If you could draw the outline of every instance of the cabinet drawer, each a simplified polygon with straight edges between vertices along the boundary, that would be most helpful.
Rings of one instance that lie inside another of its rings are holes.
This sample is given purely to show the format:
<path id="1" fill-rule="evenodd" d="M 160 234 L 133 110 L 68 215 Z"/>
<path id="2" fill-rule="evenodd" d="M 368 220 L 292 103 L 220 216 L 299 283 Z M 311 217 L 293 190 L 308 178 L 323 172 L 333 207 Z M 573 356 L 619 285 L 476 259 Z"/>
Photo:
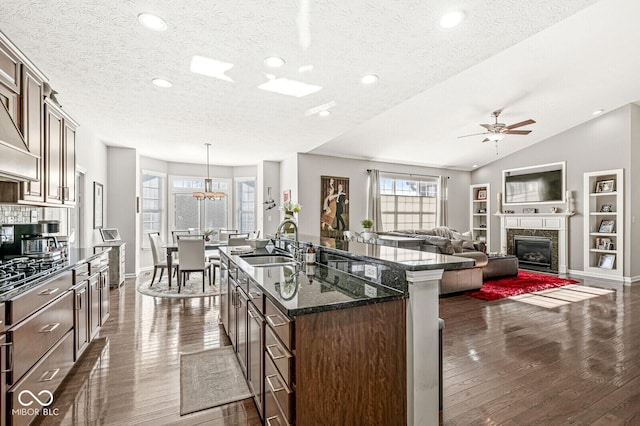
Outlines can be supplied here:
<path id="1" fill-rule="evenodd" d="M 265 395 L 265 426 L 288 426 L 289 424 L 286 419 L 286 418 L 282 413 L 279 406 L 277 405 L 274 394 L 268 391 Z"/>
<path id="2" fill-rule="evenodd" d="M 294 395 L 293 391 L 287 386 L 271 360 L 267 357 L 265 357 L 265 391 L 267 395 L 271 394 L 275 399 L 280 410 L 284 417 L 285 424 L 290 424 L 293 419 Z"/>
<path id="3" fill-rule="evenodd" d="M 19 379 L 65 334 L 73 327 L 74 313 L 74 292 L 67 292 L 66 294 L 29 318 L 11 329 L 9 333 L 9 339 L 13 344 L 14 356 L 10 382 L 14 383 Z"/>
<path id="4" fill-rule="evenodd" d="M 88 278 L 90 273 L 89 269 L 89 265 L 88 263 L 84 263 L 82 264 L 77 266 L 73 268 L 73 283 L 74 285 Z"/>
<path id="5" fill-rule="evenodd" d="M 275 336 L 271 328 L 267 327 L 265 333 L 265 358 L 269 358 L 276 367 L 290 388 L 292 385 L 292 377 L 294 377 L 294 359 L 292 355 Z"/>
<path id="6" fill-rule="evenodd" d="M 92 259 L 88 262 L 89 268 L 89 274 L 93 275 L 99 271 L 102 265 L 103 260 L 103 256 L 102 255 Z M 105 264 L 108 264 L 108 257 L 106 257 L 105 260 Z M 104 255 L 104 256 L 108 256 L 108 252 L 107 251 Z"/>
<path id="7" fill-rule="evenodd" d="M 22 397 L 22 402 L 26 403 L 35 402 L 28 408 L 19 401 L 21 391 L 28 391 L 37 396 L 40 400 L 44 402 L 48 400 L 48 395 L 40 392 L 46 391 L 54 393 L 73 365 L 73 332 L 69 331 L 42 360 L 35 365 L 23 379 L 9 390 L 8 394 L 9 413 L 12 409 L 39 408 L 43 408 L 31 396 L 25 392 Z M 11 416 L 11 425 L 28 425 L 32 420 L 34 416 L 29 415 L 31 411 L 27 411 L 23 414 Z"/>
<path id="8" fill-rule="evenodd" d="M 264 314 L 264 299 L 262 290 L 258 286 L 255 282 L 249 280 L 248 293 L 249 298 L 258 311 L 262 314 Z"/>
<path id="9" fill-rule="evenodd" d="M 72 272 L 68 271 L 60 274 L 54 278 L 33 289 L 19 295 L 8 301 L 8 306 L 7 325 L 11 325 L 16 324 L 25 318 L 68 290 L 72 287 Z"/>
<path id="10" fill-rule="evenodd" d="M 265 300 L 265 319 L 270 328 L 272 329 L 285 345 L 287 349 L 291 351 L 295 349 L 293 335 L 293 322 L 284 314 L 268 299 Z"/>

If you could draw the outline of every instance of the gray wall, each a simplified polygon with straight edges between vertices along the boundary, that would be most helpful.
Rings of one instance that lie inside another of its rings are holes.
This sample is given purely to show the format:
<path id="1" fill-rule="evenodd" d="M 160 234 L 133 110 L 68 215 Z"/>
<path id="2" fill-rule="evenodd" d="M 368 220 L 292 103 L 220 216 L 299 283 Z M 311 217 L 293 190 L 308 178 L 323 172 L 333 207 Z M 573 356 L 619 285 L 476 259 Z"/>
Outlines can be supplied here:
<path id="1" fill-rule="evenodd" d="M 631 150 L 630 146 L 631 120 L 631 106 L 628 105 L 591 120 L 546 140 L 473 171 L 471 177 L 473 183 L 483 183 L 487 182 L 491 184 L 493 201 L 497 192 L 502 192 L 502 170 L 557 162 L 566 160 L 566 169 L 567 189 L 573 192 L 576 214 L 569 219 L 569 270 L 583 270 L 583 196 L 583 173 L 588 172 L 625 168 L 625 227 L 629 231 L 630 219 L 630 182 Z M 499 251 L 500 243 L 500 222 L 498 217 L 492 216 L 491 223 L 491 251 Z M 539 211 L 548 211 L 550 204 L 540 205 L 531 204 L 524 206 L 520 205 L 506 208 L 521 212 L 523 207 L 539 207 Z M 627 237 L 624 262 L 625 276 L 629 276 L 629 238 Z M 510 139 L 520 136 L 508 136 L 500 144 L 510 143 Z M 565 211 L 565 205 L 557 204 L 561 211 Z"/>
<path id="2" fill-rule="evenodd" d="M 329 176 L 346 177 L 350 178 L 349 209 L 349 229 L 358 232 L 362 231 L 361 220 L 367 217 L 367 184 L 368 178 L 367 169 L 377 168 L 383 171 L 432 175 L 445 175 L 450 177 L 448 184 L 449 194 L 449 227 L 464 231 L 469 228 L 469 192 L 470 172 L 369 161 L 308 154 L 298 154 L 297 195 L 292 198 L 303 205 L 302 212 L 297 216 L 301 234 L 319 235 L 320 229 L 321 203 L 320 184 L 321 176 Z M 282 189 L 287 189 L 286 183 Z"/>
<path id="3" fill-rule="evenodd" d="M 257 166 L 256 199 L 257 203 L 256 210 L 256 222 L 262 236 L 275 233 L 280 217 L 280 213 L 278 209 L 280 202 L 281 193 L 280 184 L 280 162 L 264 161 Z M 266 211 L 263 203 L 268 197 L 268 188 L 271 188 L 271 196 L 276 203 L 276 207 Z"/>
<path id="4" fill-rule="evenodd" d="M 105 227 L 115 227 L 119 228 L 122 240 L 126 242 L 126 262 L 125 273 L 130 274 L 137 274 L 139 268 L 138 264 L 139 234 L 138 230 L 140 214 L 136 213 L 136 198 L 139 194 L 139 177 L 138 156 L 135 149 L 115 147 L 109 146 L 107 150 L 107 158 L 108 174 L 107 185 L 108 191 L 105 191 L 105 202 L 107 214 L 104 223 Z"/>

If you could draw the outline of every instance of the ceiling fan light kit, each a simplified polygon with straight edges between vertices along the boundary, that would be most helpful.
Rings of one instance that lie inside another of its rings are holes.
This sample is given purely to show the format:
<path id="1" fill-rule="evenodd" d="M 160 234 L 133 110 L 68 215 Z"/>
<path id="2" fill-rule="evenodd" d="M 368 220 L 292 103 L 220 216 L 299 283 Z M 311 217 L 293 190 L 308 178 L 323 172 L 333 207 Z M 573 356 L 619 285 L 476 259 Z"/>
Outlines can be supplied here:
<path id="1" fill-rule="evenodd" d="M 502 111 L 500 108 L 492 113 L 495 121 L 493 124 L 479 124 L 488 131 L 485 132 L 460 136 L 458 138 L 481 135 L 487 135 L 482 142 L 497 142 L 503 139 L 507 135 L 528 135 L 533 130 L 514 130 L 527 125 L 537 123 L 532 118 L 521 122 L 510 125 L 506 125 L 505 123 L 499 123 L 498 118 Z"/>

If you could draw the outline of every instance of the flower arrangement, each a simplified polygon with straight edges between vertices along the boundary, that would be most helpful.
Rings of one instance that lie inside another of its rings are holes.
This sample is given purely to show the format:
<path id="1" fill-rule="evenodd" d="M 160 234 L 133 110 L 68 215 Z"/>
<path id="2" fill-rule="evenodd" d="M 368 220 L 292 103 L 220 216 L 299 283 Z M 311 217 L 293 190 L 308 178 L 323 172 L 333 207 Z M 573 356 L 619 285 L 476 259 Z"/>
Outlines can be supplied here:
<path id="1" fill-rule="evenodd" d="M 289 212 L 298 213 L 301 211 L 302 205 L 299 204 L 290 200 L 285 202 L 281 205 L 280 209 L 286 212 Z"/>

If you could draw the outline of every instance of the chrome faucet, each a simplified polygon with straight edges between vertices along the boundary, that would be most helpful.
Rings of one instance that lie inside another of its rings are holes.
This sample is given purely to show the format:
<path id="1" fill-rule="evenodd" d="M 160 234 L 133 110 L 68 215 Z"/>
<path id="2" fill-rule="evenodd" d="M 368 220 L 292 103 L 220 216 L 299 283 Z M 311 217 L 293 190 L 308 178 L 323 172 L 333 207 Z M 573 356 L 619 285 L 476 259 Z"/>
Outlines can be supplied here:
<path id="1" fill-rule="evenodd" d="M 288 244 L 285 245 L 285 249 L 294 255 L 294 257 L 297 262 L 301 262 L 300 257 L 299 243 L 298 232 L 298 228 L 296 223 L 294 220 L 287 218 L 282 221 L 278 226 L 276 232 L 276 239 L 280 239 L 281 231 L 285 224 L 292 224 L 294 231 L 295 246 Z"/>

